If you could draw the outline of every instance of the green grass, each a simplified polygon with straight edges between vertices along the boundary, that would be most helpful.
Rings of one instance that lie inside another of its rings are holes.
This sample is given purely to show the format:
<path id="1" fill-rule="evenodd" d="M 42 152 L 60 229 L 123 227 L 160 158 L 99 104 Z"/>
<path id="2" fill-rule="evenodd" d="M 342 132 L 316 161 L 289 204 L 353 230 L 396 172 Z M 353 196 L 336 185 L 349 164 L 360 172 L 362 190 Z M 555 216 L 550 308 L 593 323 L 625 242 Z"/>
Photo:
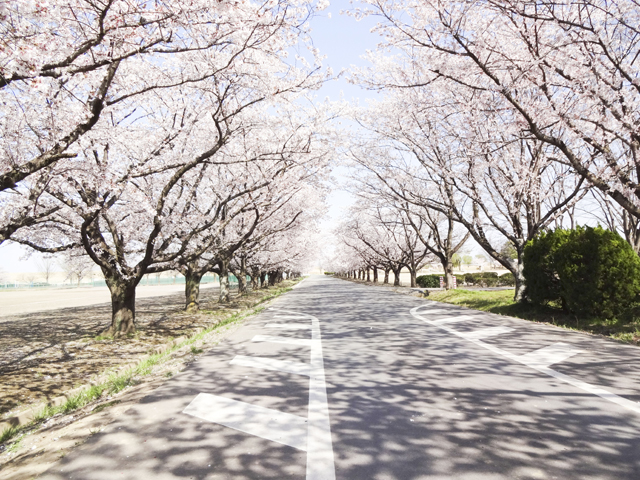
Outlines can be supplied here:
<path id="1" fill-rule="evenodd" d="M 514 290 L 484 291 L 473 291 L 461 289 L 431 292 L 428 299 L 458 305 L 477 310 L 515 317 L 538 322 L 547 323 L 570 329 L 605 335 L 620 341 L 637 344 L 640 339 L 640 324 L 638 317 L 621 319 L 581 318 L 561 310 L 558 305 L 538 306 L 526 303 L 514 302 L 513 298 Z"/>
<path id="2" fill-rule="evenodd" d="M 253 308 L 244 312 L 239 312 L 198 333 L 158 354 L 151 355 L 133 367 L 120 372 L 113 373 L 102 383 L 91 387 L 69 397 L 65 403 L 59 406 L 46 406 L 36 413 L 30 424 L 7 428 L 0 433 L 0 444 L 7 442 L 19 434 L 35 427 L 57 414 L 71 412 L 81 408 L 102 396 L 106 392 L 113 395 L 136 383 L 141 378 L 150 374 L 155 366 L 169 359 L 174 352 L 186 346 L 191 346 L 191 353 L 201 353 L 202 349 L 197 349 L 194 344 L 213 331 L 241 321 L 264 310 L 266 306 L 257 306 L 291 290 L 291 286 L 278 289 L 270 295 L 264 298 Z M 110 402 L 104 406 L 112 405 L 117 402 Z M 16 449 L 15 442 L 11 448 Z M 99 411 L 99 406 L 93 411 Z"/>

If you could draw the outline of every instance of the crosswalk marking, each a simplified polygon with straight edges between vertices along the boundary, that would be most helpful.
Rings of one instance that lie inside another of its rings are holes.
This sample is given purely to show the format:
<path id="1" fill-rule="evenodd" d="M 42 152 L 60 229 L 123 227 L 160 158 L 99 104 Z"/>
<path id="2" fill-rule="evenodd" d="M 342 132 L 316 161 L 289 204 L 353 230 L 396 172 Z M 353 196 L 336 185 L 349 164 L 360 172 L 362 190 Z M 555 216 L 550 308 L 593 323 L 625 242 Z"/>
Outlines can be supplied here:
<path id="1" fill-rule="evenodd" d="M 236 355 L 230 364 L 234 365 L 279 371 L 308 376 L 310 375 L 310 365 L 305 363 L 264 357 L 254 357 L 250 356 Z"/>
<path id="2" fill-rule="evenodd" d="M 546 367 L 563 361 L 577 354 L 582 353 L 582 350 L 577 349 L 571 345 L 560 342 L 536 350 L 520 356 L 520 361 L 525 364 Z"/>
<path id="3" fill-rule="evenodd" d="M 206 393 L 199 393 L 191 403 L 184 409 L 183 413 L 217 424 L 295 448 L 303 451 L 307 451 L 307 419 L 299 416 L 270 409 Z"/>

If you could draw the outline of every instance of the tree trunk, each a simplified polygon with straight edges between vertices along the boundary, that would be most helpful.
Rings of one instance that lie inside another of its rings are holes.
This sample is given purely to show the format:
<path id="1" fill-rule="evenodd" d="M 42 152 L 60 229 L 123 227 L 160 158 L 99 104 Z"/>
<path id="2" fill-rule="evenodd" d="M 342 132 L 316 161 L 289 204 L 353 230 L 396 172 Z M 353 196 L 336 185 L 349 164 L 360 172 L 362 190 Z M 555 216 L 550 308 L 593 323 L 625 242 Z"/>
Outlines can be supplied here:
<path id="1" fill-rule="evenodd" d="M 137 282 L 133 281 L 128 284 L 122 280 L 105 275 L 105 280 L 109 289 L 111 294 L 112 312 L 112 319 L 110 327 L 101 333 L 101 335 L 110 336 L 120 336 L 135 333 L 136 329 L 135 320 L 135 291 Z"/>
<path id="2" fill-rule="evenodd" d="M 378 271 L 377 267 L 374 267 L 373 270 L 373 281 L 374 283 L 378 283 L 379 278 L 378 277 Z"/>
<path id="3" fill-rule="evenodd" d="M 453 266 L 451 262 L 442 262 L 445 273 L 445 287 L 447 290 L 455 288 L 454 287 L 454 279 Z"/>
<path id="4" fill-rule="evenodd" d="M 401 266 L 399 269 L 395 269 L 393 270 L 394 276 L 394 286 L 400 286 L 400 278 Z"/>
<path id="5" fill-rule="evenodd" d="M 191 313 L 197 312 L 199 309 L 199 302 L 200 284 L 203 274 L 194 273 L 190 268 L 185 271 L 185 300 L 186 304 L 185 308 L 186 312 Z"/>
<path id="6" fill-rule="evenodd" d="M 370 269 L 368 266 L 366 269 L 366 281 L 369 282 L 371 281 L 370 273 Z"/>
<path id="7" fill-rule="evenodd" d="M 229 274 L 227 261 L 219 261 L 219 266 L 220 272 L 219 276 L 220 284 L 220 290 L 219 303 L 224 303 L 229 302 L 230 298 L 229 285 L 229 281 L 228 274 Z"/>
<path id="8" fill-rule="evenodd" d="M 519 255 L 518 261 L 515 267 L 514 275 L 515 279 L 515 285 L 514 302 L 521 302 L 525 300 L 524 294 L 525 286 L 525 279 L 523 273 L 523 262 L 521 261 L 522 255 Z"/>
<path id="9" fill-rule="evenodd" d="M 266 288 L 267 286 L 266 282 L 267 276 L 266 272 L 261 272 L 260 275 L 260 288 Z"/>
<path id="10" fill-rule="evenodd" d="M 383 283 L 386 284 L 390 283 L 389 282 L 389 279 L 390 269 L 386 268 L 384 270 L 384 279 Z"/>
<path id="11" fill-rule="evenodd" d="M 413 288 L 417 287 L 416 276 L 416 270 L 415 268 L 411 268 L 409 269 L 410 275 L 410 286 Z"/>

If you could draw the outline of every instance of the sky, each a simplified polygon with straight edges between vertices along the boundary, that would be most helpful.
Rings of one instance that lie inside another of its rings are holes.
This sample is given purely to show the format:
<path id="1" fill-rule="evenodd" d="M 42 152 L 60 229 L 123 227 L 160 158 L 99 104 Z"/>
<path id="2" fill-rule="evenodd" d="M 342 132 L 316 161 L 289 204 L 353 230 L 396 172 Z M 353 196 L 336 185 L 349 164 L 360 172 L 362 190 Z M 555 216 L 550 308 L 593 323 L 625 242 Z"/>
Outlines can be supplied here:
<path id="1" fill-rule="evenodd" d="M 326 58 L 323 62 L 323 66 L 330 66 L 336 75 L 341 71 L 354 65 L 360 67 L 367 66 L 367 62 L 360 57 L 368 50 L 374 50 L 380 37 L 370 31 L 377 21 L 370 19 L 358 21 L 346 15 L 341 15 L 339 11 L 350 9 L 350 2 L 346 0 L 332 0 L 329 7 L 315 16 L 310 22 L 312 30 L 311 34 L 314 44 Z M 42 256 L 36 252 L 26 259 L 27 248 L 6 242 L 0 246 L 0 269 L 5 272 L 22 273 L 39 271 L 38 261 Z M 317 93 L 318 100 L 322 101 L 327 97 L 333 101 L 344 100 L 357 101 L 362 105 L 366 104 L 367 99 L 374 98 L 375 94 L 348 83 L 346 74 L 336 80 L 325 84 Z M 323 224 L 323 228 L 327 230 L 338 221 L 344 208 L 351 203 L 351 197 L 345 191 L 335 190 L 328 197 L 329 213 Z M 339 177 L 340 169 L 333 172 Z"/>

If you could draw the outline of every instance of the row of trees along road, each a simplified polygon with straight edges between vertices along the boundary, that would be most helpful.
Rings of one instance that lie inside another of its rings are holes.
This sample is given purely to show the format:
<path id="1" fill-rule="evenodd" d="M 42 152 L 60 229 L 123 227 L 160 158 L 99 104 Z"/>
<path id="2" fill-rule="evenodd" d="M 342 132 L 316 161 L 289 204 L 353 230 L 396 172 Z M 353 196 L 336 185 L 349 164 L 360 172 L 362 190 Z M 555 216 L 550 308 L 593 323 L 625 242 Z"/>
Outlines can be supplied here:
<path id="1" fill-rule="evenodd" d="M 228 300 L 227 274 L 234 270 L 242 281 L 245 273 L 274 281 L 309 257 L 310 245 L 294 240 L 314 234 L 316 220 L 323 212 L 323 181 L 331 151 L 327 109 L 323 106 L 308 107 L 305 95 L 325 80 L 304 25 L 316 8 L 310 0 L 250 2 L 194 0 L 189 2 L 104 0 L 97 2 L 78 0 L 27 2 L 15 0 L 1 3 L 0 92 L 1 99 L 0 174 L 0 243 L 9 240 L 43 252 L 81 251 L 100 267 L 111 293 L 113 315 L 107 334 L 127 334 L 135 331 L 135 288 L 145 274 L 175 269 L 186 275 L 186 308 L 198 309 L 199 282 L 205 272 L 214 271 L 222 278 L 220 300 Z M 309 63 L 301 56 L 290 58 L 290 49 L 309 47 Z"/>
<path id="2" fill-rule="evenodd" d="M 523 253 L 525 244 L 538 233 L 567 219 L 574 221 L 577 211 L 586 210 L 623 234 L 637 252 L 640 211 L 640 7 L 635 0 L 612 2 L 585 0 L 571 2 L 467 1 L 364 0 L 364 7 L 352 11 L 353 16 L 374 16 L 380 20 L 377 29 L 384 42 L 367 56 L 373 67 L 354 72 L 351 81 L 382 93 L 382 100 L 352 114 L 368 132 L 353 139 L 348 154 L 358 173 L 354 176 L 361 205 L 344 226 L 343 236 L 361 239 L 359 248 L 345 240 L 343 248 L 367 251 L 382 266 L 381 248 L 364 243 L 362 211 L 376 211 L 383 196 L 387 215 L 412 228 L 420 240 L 418 252 L 425 248 L 440 259 L 451 286 L 450 260 L 466 234 L 470 236 L 494 259 L 515 275 L 517 300 L 523 294 Z M 333 269 L 354 270 L 347 252 Z M 508 241 L 517 253 L 513 259 L 498 247 Z M 371 260 L 362 256 L 359 266 L 369 265 Z"/>

